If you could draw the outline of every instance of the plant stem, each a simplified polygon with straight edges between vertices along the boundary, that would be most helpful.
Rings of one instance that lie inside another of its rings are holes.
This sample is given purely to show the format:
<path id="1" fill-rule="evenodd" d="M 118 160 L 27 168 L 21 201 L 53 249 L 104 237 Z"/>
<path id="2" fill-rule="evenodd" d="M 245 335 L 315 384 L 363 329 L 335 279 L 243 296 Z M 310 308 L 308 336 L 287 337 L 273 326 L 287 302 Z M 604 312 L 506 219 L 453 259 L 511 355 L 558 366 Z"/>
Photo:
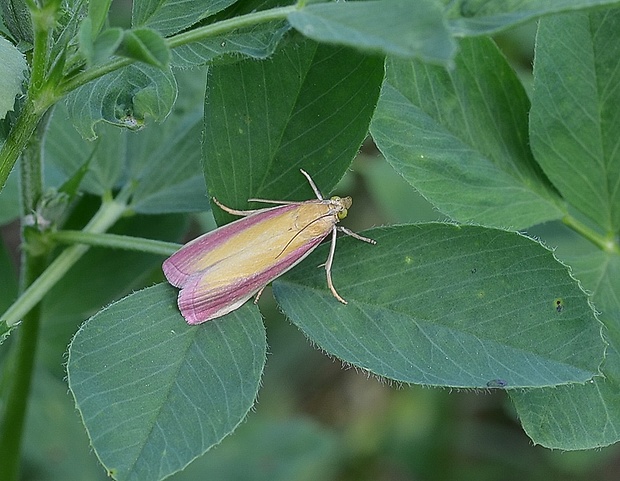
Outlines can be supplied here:
<path id="1" fill-rule="evenodd" d="M 17 120 L 0 151 L 0 192 L 4 187 L 7 179 L 17 159 L 25 147 L 42 117 L 59 98 L 48 88 L 44 86 L 50 35 L 56 22 L 57 4 L 39 8 L 31 1 L 29 7 L 33 22 L 33 29 L 34 41 L 31 66 L 31 73 L 26 100 L 20 112 Z"/>
<path id="2" fill-rule="evenodd" d="M 174 48 L 208 38 L 240 28 L 280 19 L 285 19 L 288 14 L 297 10 L 297 6 L 286 6 L 252 13 L 236 17 L 193 29 L 167 38 L 166 42 L 169 48 Z M 106 74 L 117 70 L 137 61 L 129 58 L 116 58 L 108 62 L 82 72 L 67 80 L 59 86 L 58 95 L 63 96 L 81 86 Z"/>
<path id="3" fill-rule="evenodd" d="M 21 442 L 31 383 L 32 374 L 39 336 L 40 320 L 40 307 L 36 304 L 23 318 L 23 322 L 16 334 L 17 338 L 12 351 L 11 356 L 5 367 L 4 378 L 8 380 L 4 410 L 0 422 L 0 450 L 3 459 L 0 465 L 0 479 L 7 481 L 16 481 L 18 477 L 21 458 L 20 454 Z M 45 264 L 45 259 L 39 256 L 30 258 L 26 271 L 27 281 L 33 281 L 39 272 L 43 271 Z"/>
<path id="4" fill-rule="evenodd" d="M 64 275 L 88 250 L 89 246 L 81 244 L 71 246 L 61 253 L 47 268 L 22 294 L 7 310 L 0 318 L 6 321 L 8 326 L 12 326 L 28 313 Z M 123 215 L 127 206 L 126 202 L 121 200 L 117 199 L 104 201 L 101 207 L 84 229 L 85 232 L 96 233 L 102 233 L 110 227 Z"/>
<path id="5" fill-rule="evenodd" d="M 40 323 L 40 310 L 38 305 L 25 315 L 23 324 L 17 335 L 17 341 L 14 345 L 4 374 L 8 382 L 5 408 L 0 421 L 0 452 L 3 456 L 3 461 L 0 465 L 0 479 L 10 481 L 18 480 L 21 457 L 20 453 L 23 430 L 38 342 Z M 28 143 L 21 157 L 20 181 L 21 189 L 21 211 L 22 219 L 26 214 L 34 211 L 42 193 L 42 159 L 40 147 L 45 129 L 44 122 L 40 122 L 40 127 Z M 34 255 L 25 248 L 22 252 L 22 271 L 20 277 L 20 292 L 24 291 L 45 270 L 47 255 Z M 24 240 L 24 226 L 22 226 L 22 244 Z"/>
<path id="6" fill-rule="evenodd" d="M 40 120 L 49 107 L 45 107 L 41 110 L 36 108 L 34 102 L 27 100 L 21 111 L 18 119 L 0 151 L 0 191 L 3 189 L 7 179 L 17 159 L 27 144 L 36 128 Z"/>
<path id="7" fill-rule="evenodd" d="M 584 237 L 602 250 L 606 252 L 618 254 L 620 255 L 620 246 L 617 239 L 611 234 L 607 236 L 603 236 L 598 232 L 581 222 L 571 215 L 568 215 L 562 218 L 562 222 L 567 226 Z"/>
<path id="8" fill-rule="evenodd" d="M 237 29 L 271 21 L 285 19 L 291 13 L 297 10 L 296 6 L 286 6 L 250 13 L 197 28 L 170 37 L 165 41 L 170 49 L 175 48 L 187 44 L 195 42 Z"/>
<path id="9" fill-rule="evenodd" d="M 93 246 L 130 250 L 166 256 L 170 256 L 180 248 L 180 244 L 156 240 L 135 237 L 122 235 L 112 234 L 65 230 L 66 231 L 59 231 L 49 234 L 49 237 L 56 242 L 72 244 L 85 244 Z"/>

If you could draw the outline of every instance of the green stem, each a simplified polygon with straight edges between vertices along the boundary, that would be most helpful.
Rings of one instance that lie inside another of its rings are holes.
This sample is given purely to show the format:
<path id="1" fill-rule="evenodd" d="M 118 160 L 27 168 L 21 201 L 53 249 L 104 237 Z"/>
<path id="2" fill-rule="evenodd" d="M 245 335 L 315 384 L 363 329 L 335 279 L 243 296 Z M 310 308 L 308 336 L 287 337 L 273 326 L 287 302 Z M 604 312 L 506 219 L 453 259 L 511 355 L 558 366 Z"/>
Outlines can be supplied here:
<path id="1" fill-rule="evenodd" d="M 8 388 L 6 392 L 5 407 L 0 424 L 0 450 L 4 460 L 0 465 L 0 479 L 10 481 L 17 480 L 19 475 L 21 442 L 35 359 L 40 329 L 40 310 L 38 304 L 25 316 L 23 324 L 17 335 L 17 340 L 7 364 L 6 376 Z M 35 210 L 43 190 L 41 145 L 45 128 L 45 122 L 40 122 L 40 127 L 28 143 L 21 157 L 20 179 L 21 193 L 21 210 L 22 218 Z M 25 248 L 22 252 L 22 265 L 20 292 L 24 291 L 45 270 L 47 255 L 34 255 Z M 24 240 L 24 227 L 22 227 L 22 244 Z"/>
<path id="2" fill-rule="evenodd" d="M 47 58 L 50 32 L 50 28 L 54 26 L 49 23 L 55 21 L 55 17 L 53 11 L 44 7 L 33 6 L 31 13 L 33 21 L 34 35 L 34 39 L 32 61 L 32 68 L 29 92 L 31 94 L 41 89 L 44 83 L 47 64 Z"/>
<path id="3" fill-rule="evenodd" d="M 10 359 L 5 366 L 5 376 L 8 381 L 4 408 L 0 422 L 0 450 L 3 460 L 0 464 L 0 479 L 7 481 L 14 481 L 18 479 L 21 458 L 20 453 L 26 411 L 28 404 L 32 375 L 39 336 L 40 322 L 40 310 L 37 304 L 23 318 L 23 322 L 16 334 L 16 339 Z M 26 270 L 26 278 L 21 279 L 26 282 L 33 281 L 44 268 L 45 260 L 42 256 L 30 257 Z"/>
<path id="4" fill-rule="evenodd" d="M 287 15 L 297 10 L 297 6 L 286 6 L 252 13 L 221 21 L 172 36 L 166 39 L 167 46 L 171 49 L 218 35 L 240 28 L 280 19 L 285 19 Z M 58 90 L 58 95 L 63 96 L 81 86 L 104 75 L 131 64 L 137 60 L 127 58 L 116 58 L 108 62 L 92 68 L 78 74 L 61 84 Z"/>
<path id="5" fill-rule="evenodd" d="M 113 234 L 99 233 L 65 230 L 48 234 L 50 238 L 57 242 L 69 244 L 85 244 L 93 246 L 130 250 L 166 256 L 170 256 L 179 249 L 181 245 L 174 243 L 149 239 Z"/>
<path id="6" fill-rule="evenodd" d="M 116 58 L 108 62 L 92 68 L 80 73 L 60 84 L 58 91 L 58 95 L 62 97 L 66 95 L 70 92 L 88 83 L 109 73 L 134 63 L 137 60 L 122 57 L 124 58 Z"/>
<path id="7" fill-rule="evenodd" d="M 27 144 L 41 119 L 51 104 L 46 106 L 36 107 L 33 101 L 28 100 L 24 105 L 16 122 L 10 134 L 7 138 L 0 152 L 0 191 L 3 189 L 7 179 L 14 166 L 17 159 Z"/>
<path id="8" fill-rule="evenodd" d="M 602 250 L 606 252 L 613 253 L 620 255 L 620 246 L 617 239 L 613 235 L 603 236 L 598 232 L 584 224 L 572 216 L 568 215 L 561 219 L 564 224 L 587 239 Z"/>
<path id="9" fill-rule="evenodd" d="M 291 13 L 297 10 L 297 6 L 288 6 L 286 7 L 280 7 L 262 11 L 255 12 L 225 20 L 201 27 L 196 28 L 170 37 L 165 41 L 170 49 L 195 42 L 241 28 L 271 21 L 284 19 Z"/>
<path id="10" fill-rule="evenodd" d="M 81 244 L 71 246 L 61 253 L 47 268 L 22 294 L 7 310 L 0 318 L 6 321 L 8 326 L 12 326 L 28 313 L 63 276 L 88 250 L 89 246 Z M 115 223 L 124 213 L 127 206 L 126 202 L 122 201 L 118 199 L 105 201 L 99 210 L 84 229 L 85 232 L 96 233 L 102 233 Z"/>

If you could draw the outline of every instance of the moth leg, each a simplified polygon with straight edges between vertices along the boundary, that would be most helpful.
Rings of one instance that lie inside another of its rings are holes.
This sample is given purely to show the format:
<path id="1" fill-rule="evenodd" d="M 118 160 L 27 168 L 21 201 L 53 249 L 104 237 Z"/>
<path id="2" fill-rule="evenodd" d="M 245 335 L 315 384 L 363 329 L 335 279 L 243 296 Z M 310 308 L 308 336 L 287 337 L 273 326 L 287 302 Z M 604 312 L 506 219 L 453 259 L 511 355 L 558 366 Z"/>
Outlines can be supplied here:
<path id="1" fill-rule="evenodd" d="M 259 300 L 259 299 L 263 292 L 266 286 L 266 285 L 261 288 L 260 289 L 257 293 L 253 302 L 255 304 L 257 304 Z"/>
<path id="2" fill-rule="evenodd" d="M 329 254 L 325 266 L 327 281 L 328 286 L 331 292 L 336 299 L 346 305 L 347 301 L 339 295 L 334 286 L 332 281 L 331 272 L 335 251 L 337 231 L 334 227 L 332 230 L 332 239 Z"/>
<path id="3" fill-rule="evenodd" d="M 356 239 L 375 245 L 376 241 L 372 239 L 362 236 L 346 228 L 341 226 L 337 226 L 336 229 Z"/>
<path id="4" fill-rule="evenodd" d="M 324 200 L 323 196 L 311 177 L 305 170 L 301 169 L 300 168 L 300 172 L 305 176 L 309 183 L 316 196 L 320 200 Z M 284 205 L 297 204 L 300 202 L 290 201 L 277 201 L 273 200 L 256 198 L 248 199 L 250 201 L 268 203 L 279 204 Z"/>
<path id="5" fill-rule="evenodd" d="M 298 201 L 287 201 L 275 200 L 256 198 L 251 198 L 247 200 L 250 202 L 254 202 L 269 203 L 281 205 L 288 205 L 299 204 L 302 202 Z"/>
<path id="6" fill-rule="evenodd" d="M 324 200 L 322 195 L 318 188 L 308 173 L 302 169 L 300 169 L 301 173 L 306 177 L 309 182 L 312 189 L 319 200 Z"/>
<path id="7" fill-rule="evenodd" d="M 215 204 L 223 210 L 233 215 L 242 216 L 247 216 L 255 213 L 259 211 L 257 210 L 238 210 L 230 208 L 221 203 L 214 197 L 212 199 Z"/>

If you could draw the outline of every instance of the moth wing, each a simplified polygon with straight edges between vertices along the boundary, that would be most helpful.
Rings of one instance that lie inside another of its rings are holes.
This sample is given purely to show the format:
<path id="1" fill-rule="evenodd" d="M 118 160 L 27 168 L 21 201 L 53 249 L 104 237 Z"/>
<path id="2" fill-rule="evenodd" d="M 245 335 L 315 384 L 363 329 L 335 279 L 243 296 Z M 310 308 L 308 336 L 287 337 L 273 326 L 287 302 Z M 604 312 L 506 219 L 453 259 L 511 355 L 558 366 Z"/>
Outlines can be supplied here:
<path id="1" fill-rule="evenodd" d="M 169 283 L 176 287 L 182 287 L 189 282 L 192 276 L 198 274 L 218 259 L 209 260 L 211 253 L 224 244 L 233 236 L 257 223 L 261 218 L 260 214 L 266 211 L 276 209 L 264 209 L 200 236 L 182 247 L 163 262 L 162 269 Z"/>
<path id="2" fill-rule="evenodd" d="M 242 305 L 261 289 L 265 284 L 258 279 L 238 279 L 226 286 L 215 288 L 209 284 L 209 272 L 205 271 L 190 276 L 182 287 L 178 297 L 178 306 L 184 318 L 190 325 L 199 324 L 220 317 L 238 308 Z"/>

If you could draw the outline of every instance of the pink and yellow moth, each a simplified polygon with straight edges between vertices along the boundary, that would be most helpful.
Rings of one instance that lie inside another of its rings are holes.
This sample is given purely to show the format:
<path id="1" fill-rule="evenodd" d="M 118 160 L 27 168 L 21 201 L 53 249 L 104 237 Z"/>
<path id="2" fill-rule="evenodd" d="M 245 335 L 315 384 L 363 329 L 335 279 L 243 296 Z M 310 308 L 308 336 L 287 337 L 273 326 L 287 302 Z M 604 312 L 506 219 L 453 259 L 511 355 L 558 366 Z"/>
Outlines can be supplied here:
<path id="1" fill-rule="evenodd" d="M 337 230 L 358 239 L 375 245 L 374 240 L 364 237 L 336 224 L 345 217 L 352 203 L 351 197 L 324 199 L 309 174 L 302 170 L 318 199 L 299 202 L 248 199 L 252 201 L 281 204 L 275 207 L 253 210 L 237 210 L 229 208 L 213 198 L 214 203 L 227 212 L 242 218 L 203 235 L 190 242 L 163 262 L 163 271 L 169 283 L 180 288 L 178 306 L 183 316 L 189 324 L 199 324 L 222 316 L 238 308 L 256 294 L 256 300 L 269 283 L 302 261 L 331 233 L 331 244 L 325 267 L 328 287 L 335 298 L 343 303 L 348 304 L 337 292 L 332 281 L 331 272 L 334 256 Z"/>

